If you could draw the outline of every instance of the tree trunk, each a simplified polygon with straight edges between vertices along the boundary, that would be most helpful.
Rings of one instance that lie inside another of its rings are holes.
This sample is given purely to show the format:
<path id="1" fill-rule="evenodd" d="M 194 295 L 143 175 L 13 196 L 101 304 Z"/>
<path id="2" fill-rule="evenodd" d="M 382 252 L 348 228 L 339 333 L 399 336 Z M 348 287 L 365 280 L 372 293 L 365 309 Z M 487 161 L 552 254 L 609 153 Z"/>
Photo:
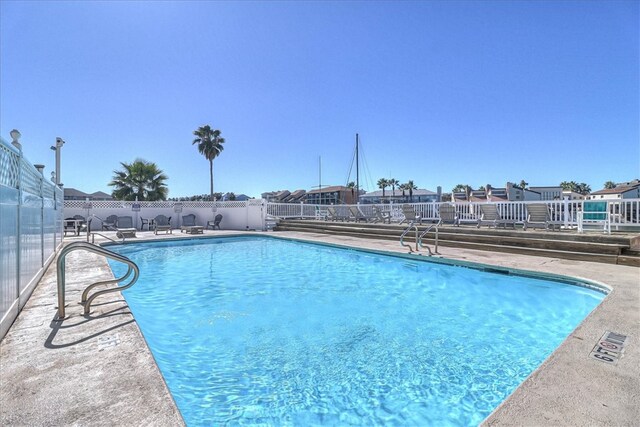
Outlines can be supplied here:
<path id="1" fill-rule="evenodd" d="M 214 160 L 210 159 L 210 201 L 213 201 L 214 197 L 214 193 L 213 174 L 213 161 Z"/>

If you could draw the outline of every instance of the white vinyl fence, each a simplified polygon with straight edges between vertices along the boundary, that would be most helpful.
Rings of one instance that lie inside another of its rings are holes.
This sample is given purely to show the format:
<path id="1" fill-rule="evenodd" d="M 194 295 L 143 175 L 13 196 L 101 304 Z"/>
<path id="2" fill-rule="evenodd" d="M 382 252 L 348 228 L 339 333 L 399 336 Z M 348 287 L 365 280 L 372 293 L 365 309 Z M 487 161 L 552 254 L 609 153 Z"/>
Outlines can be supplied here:
<path id="1" fill-rule="evenodd" d="M 544 203 L 548 205 L 554 221 L 563 221 L 566 227 L 572 227 L 577 226 L 577 212 L 582 211 L 584 201 L 578 200 L 556 200 L 554 201 L 522 201 L 488 202 L 496 204 L 503 218 L 519 221 L 525 221 L 527 213 L 526 205 L 530 203 Z M 623 200 L 608 201 L 612 230 L 627 230 L 636 231 L 640 230 L 640 199 L 621 199 Z M 267 203 L 267 215 L 283 219 L 291 218 L 322 219 L 326 213 L 327 205 L 321 205 L 274 203 Z M 373 207 L 376 206 L 386 212 L 391 212 L 393 218 L 400 220 L 404 218 L 401 209 L 402 204 L 383 204 L 379 205 L 367 204 L 358 204 L 359 209 L 366 215 L 373 215 Z M 465 202 L 463 203 L 455 203 L 457 213 L 460 218 L 472 220 L 480 218 L 479 202 Z M 423 217 L 437 217 L 439 205 L 444 203 L 433 202 L 431 203 L 410 203 L 414 210 Z M 349 217 L 349 205 L 334 205 L 337 215 Z"/>
<path id="2" fill-rule="evenodd" d="M 0 138 L 0 339 L 4 336 L 31 294 L 46 267 L 54 257 L 62 242 L 62 190 L 50 182 L 23 157 L 21 152 Z"/>
<path id="3" fill-rule="evenodd" d="M 264 226 L 265 207 L 263 200 L 252 199 L 247 201 L 205 202 L 172 202 L 168 201 L 154 202 L 106 201 L 64 201 L 64 218 L 71 218 L 76 215 L 80 215 L 91 222 L 91 230 L 99 232 L 102 228 L 102 222 L 110 215 L 131 216 L 137 229 L 141 229 L 143 219 L 152 219 L 159 215 L 170 217 L 171 228 L 178 229 L 182 224 L 182 217 L 191 214 L 195 215 L 197 225 L 206 226 L 208 221 L 212 221 L 218 213 L 223 216 L 220 225 L 220 229 L 235 230 L 262 230 Z"/>

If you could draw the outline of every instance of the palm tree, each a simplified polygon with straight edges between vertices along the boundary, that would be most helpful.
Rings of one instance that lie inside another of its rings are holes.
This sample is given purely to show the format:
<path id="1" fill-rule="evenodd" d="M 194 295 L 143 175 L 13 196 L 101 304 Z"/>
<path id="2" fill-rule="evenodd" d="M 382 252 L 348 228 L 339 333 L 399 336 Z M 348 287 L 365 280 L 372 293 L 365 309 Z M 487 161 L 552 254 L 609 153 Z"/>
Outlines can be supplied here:
<path id="1" fill-rule="evenodd" d="M 560 183 L 560 185 L 564 191 L 565 190 L 574 192 L 578 192 L 577 189 L 578 189 L 578 185 L 575 181 L 567 182 L 569 181 L 564 181 Z"/>
<path id="2" fill-rule="evenodd" d="M 585 195 L 589 194 L 591 192 L 591 188 L 588 184 L 584 183 L 581 183 L 577 185 L 577 188 L 576 192 L 581 193 L 579 194 Z"/>
<path id="3" fill-rule="evenodd" d="M 395 189 L 398 184 L 399 186 L 399 182 L 397 179 L 393 178 L 392 178 L 387 181 L 388 183 L 388 185 L 392 186 L 392 195 L 395 196 Z"/>
<path id="4" fill-rule="evenodd" d="M 409 195 L 411 203 L 413 201 L 412 199 L 413 195 L 413 191 L 418 189 L 418 188 L 411 179 L 404 184 L 405 189 L 409 191 Z"/>
<path id="5" fill-rule="evenodd" d="M 156 164 L 142 159 L 135 159 L 133 163 L 121 162 L 122 170 L 114 170 L 114 175 L 112 180 L 108 185 L 114 187 L 112 194 L 113 199 L 131 201 L 135 200 L 146 201 L 151 201 L 166 200 L 168 193 L 168 188 L 165 183 L 168 178 L 157 166 Z"/>
<path id="6" fill-rule="evenodd" d="M 223 144 L 225 143 L 225 139 L 221 135 L 221 130 L 214 130 L 208 125 L 199 127 L 193 134 L 197 137 L 193 140 L 192 145 L 197 145 L 198 151 L 210 162 L 210 196 L 212 201 L 214 199 L 213 168 L 213 160 L 224 150 Z"/>
<path id="7" fill-rule="evenodd" d="M 382 189 L 382 197 L 384 200 L 385 194 L 385 190 L 389 185 L 389 181 L 387 180 L 388 179 L 382 178 L 378 180 L 377 184 L 378 188 Z"/>
<path id="8" fill-rule="evenodd" d="M 604 189 L 612 189 L 616 187 L 616 183 L 612 181 L 606 181 L 604 184 Z"/>

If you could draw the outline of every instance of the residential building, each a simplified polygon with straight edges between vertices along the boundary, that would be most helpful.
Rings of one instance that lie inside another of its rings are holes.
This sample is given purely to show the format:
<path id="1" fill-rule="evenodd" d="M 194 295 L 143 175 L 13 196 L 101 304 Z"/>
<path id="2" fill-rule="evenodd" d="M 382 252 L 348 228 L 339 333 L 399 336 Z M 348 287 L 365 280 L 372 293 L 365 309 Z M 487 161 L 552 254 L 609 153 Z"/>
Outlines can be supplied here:
<path id="1" fill-rule="evenodd" d="M 305 202 L 309 204 L 319 204 L 323 205 L 340 204 L 355 204 L 356 202 L 355 188 L 352 188 L 344 186 L 330 186 L 320 189 L 312 190 L 306 193 Z"/>
<path id="2" fill-rule="evenodd" d="M 284 198 L 283 202 L 288 203 L 297 203 L 301 202 L 304 198 L 306 194 L 305 190 L 300 189 L 298 190 L 294 190 L 296 191 L 290 193 L 290 195 L 285 198 Z"/>
<path id="3" fill-rule="evenodd" d="M 615 200 L 635 198 L 640 198 L 640 180 L 637 179 L 629 182 L 618 183 L 613 189 L 603 189 L 592 193 L 586 198 L 590 200 Z"/>
<path id="4" fill-rule="evenodd" d="M 291 194 L 288 190 L 277 190 L 279 191 L 266 192 L 261 194 L 262 199 L 264 199 L 268 202 L 279 203 L 281 202 Z"/>
<path id="5" fill-rule="evenodd" d="M 394 193 L 392 190 L 385 190 L 383 195 L 383 191 L 380 190 L 359 195 L 359 201 L 362 203 L 373 203 L 377 204 L 384 203 L 411 203 L 409 202 L 417 203 L 436 202 L 441 200 L 441 188 L 438 186 L 439 193 L 424 189 L 419 189 L 413 190 L 411 197 L 409 191 L 396 189 Z"/>
<path id="6" fill-rule="evenodd" d="M 81 200 L 98 201 L 113 200 L 112 196 L 106 193 L 100 191 L 92 193 L 86 193 L 81 191 L 74 188 L 68 187 L 63 189 L 64 193 L 64 200 Z"/>

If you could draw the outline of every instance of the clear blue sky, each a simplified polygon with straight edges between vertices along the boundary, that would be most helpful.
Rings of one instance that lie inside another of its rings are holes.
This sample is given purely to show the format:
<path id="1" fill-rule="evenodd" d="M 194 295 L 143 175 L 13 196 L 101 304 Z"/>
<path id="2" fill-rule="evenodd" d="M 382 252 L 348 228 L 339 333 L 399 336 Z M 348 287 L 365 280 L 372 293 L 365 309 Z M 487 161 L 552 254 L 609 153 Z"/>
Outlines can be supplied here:
<path id="1" fill-rule="evenodd" d="M 0 5 L 0 134 L 8 141 L 11 128 L 20 129 L 26 158 L 46 165 L 46 176 L 54 168 L 54 153 L 49 149 L 58 135 L 66 140 L 62 153 L 62 183 L 86 192 L 112 191 L 107 185 L 120 162 L 132 162 L 137 156 L 156 163 L 169 177 L 170 197 L 209 193 L 208 163 L 191 144 L 195 128 L 206 123 L 220 130 L 226 139 L 225 150 L 215 162 L 215 190 L 258 195 L 268 190 L 310 188 L 318 185 L 318 157 L 322 157 L 322 185 L 345 185 L 357 131 L 360 135 L 367 167 L 360 181 L 370 191 L 380 177 L 413 180 L 420 188 L 449 190 L 456 184 L 503 186 L 506 181 L 526 180 L 532 185 L 556 185 L 565 180 L 585 181 L 596 191 L 607 180 L 624 181 L 640 177 L 639 1 L 355 2 L 106 2 L 2 1 Z"/>

